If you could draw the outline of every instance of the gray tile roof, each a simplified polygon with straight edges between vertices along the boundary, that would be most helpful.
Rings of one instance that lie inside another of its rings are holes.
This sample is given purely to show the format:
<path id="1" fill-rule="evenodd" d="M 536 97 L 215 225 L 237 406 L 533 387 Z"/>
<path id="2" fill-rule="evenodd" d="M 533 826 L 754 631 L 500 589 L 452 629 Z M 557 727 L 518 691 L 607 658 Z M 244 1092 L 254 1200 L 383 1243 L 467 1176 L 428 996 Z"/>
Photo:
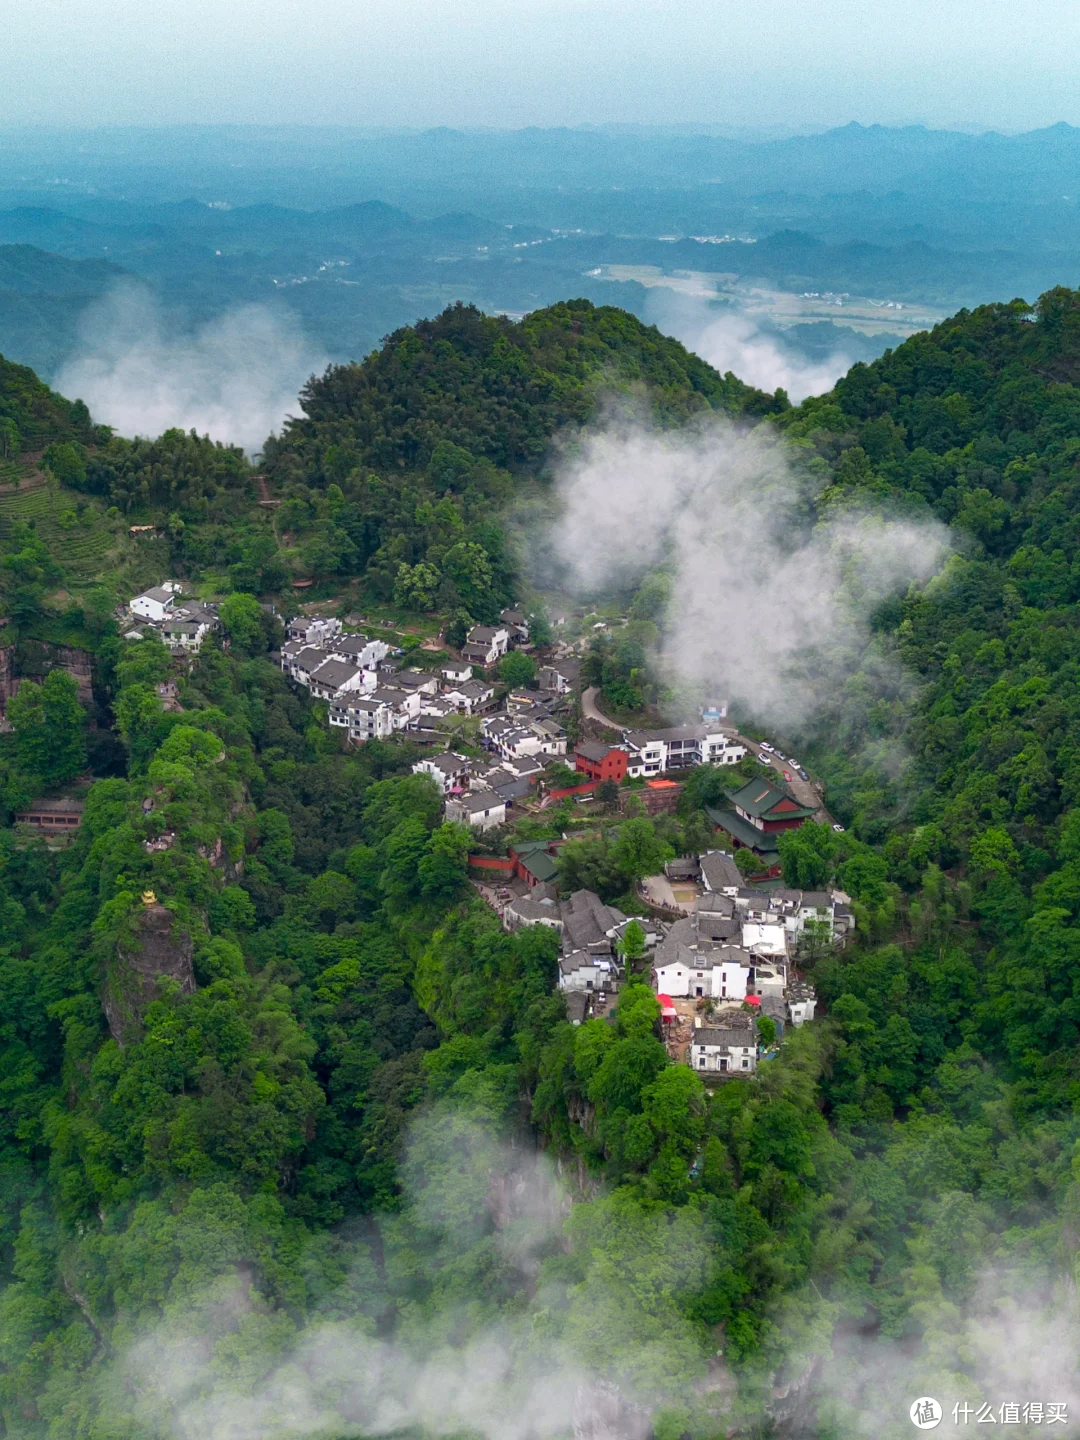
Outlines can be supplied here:
<path id="1" fill-rule="evenodd" d="M 705 882 L 711 890 L 715 891 L 727 888 L 739 888 L 742 884 L 742 876 L 730 853 L 723 851 L 712 851 L 700 856 L 701 873 Z"/>
<path id="2" fill-rule="evenodd" d="M 312 683 L 336 690 L 351 681 L 359 672 L 359 668 L 351 662 L 327 659 L 311 673 Z"/>
<path id="3" fill-rule="evenodd" d="M 737 1047 L 755 1047 L 756 1041 L 752 1025 L 745 1028 L 723 1027 L 703 1027 L 694 1030 L 691 1044 L 698 1046 L 726 1048 Z"/>
<path id="4" fill-rule="evenodd" d="M 575 947 L 583 947 L 605 941 L 609 930 L 613 929 L 627 918 L 621 911 L 604 904 L 594 892 L 582 890 L 576 892 L 563 902 L 561 909 L 568 941 Z"/>
<path id="5" fill-rule="evenodd" d="M 334 651 L 347 656 L 359 654 L 372 642 L 366 635 L 355 633 L 334 636 L 330 642 Z"/>
<path id="6" fill-rule="evenodd" d="M 453 803 L 461 807 L 469 814 L 481 813 L 504 806 L 505 801 L 492 790 L 485 789 L 472 792 L 455 797 Z"/>

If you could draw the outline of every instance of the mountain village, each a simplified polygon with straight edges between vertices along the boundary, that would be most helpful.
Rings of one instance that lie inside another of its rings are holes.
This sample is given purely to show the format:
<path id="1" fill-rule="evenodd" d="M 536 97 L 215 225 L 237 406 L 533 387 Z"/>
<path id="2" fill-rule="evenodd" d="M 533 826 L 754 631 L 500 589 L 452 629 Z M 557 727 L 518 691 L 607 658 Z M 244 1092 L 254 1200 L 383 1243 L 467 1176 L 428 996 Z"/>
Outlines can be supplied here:
<path id="1" fill-rule="evenodd" d="M 572 1025 L 611 1015 L 622 984 L 645 979 L 657 994 L 664 1038 L 671 1057 L 711 1078 L 751 1075 L 788 1028 L 815 1018 L 816 996 L 797 968 L 807 951 L 843 945 L 854 924 L 847 896 L 838 890 L 814 892 L 779 887 L 778 836 L 813 817 L 821 805 L 801 802 L 776 778 L 784 759 L 768 743 L 750 741 L 724 722 L 726 706 L 704 708 L 700 722 L 652 730 L 626 728 L 617 742 L 568 741 L 567 724 L 580 694 L 581 659 L 570 644 L 554 644 L 536 669 L 537 689 L 516 689 L 498 681 L 494 666 L 515 647 L 531 652 L 528 621 L 521 610 L 506 609 L 496 625 L 474 625 L 455 660 L 442 649 L 436 669 L 407 664 L 401 647 L 345 628 L 340 618 L 301 613 L 288 621 L 277 663 L 290 681 L 324 703 L 326 724 L 344 730 L 351 745 L 400 737 L 427 751 L 411 767 L 439 788 L 446 820 L 468 826 L 479 838 L 469 862 L 474 886 L 509 931 L 542 924 L 559 935 L 558 981 Z M 681 789 L 678 773 L 700 765 L 733 766 L 754 752 L 763 774 L 729 790 L 727 806 L 705 806 L 717 847 L 671 861 L 637 887 L 638 915 L 627 915 L 585 888 L 559 897 L 557 856 L 574 832 L 552 839 L 515 839 L 513 827 L 522 816 L 541 816 L 560 800 L 586 807 L 600 795 L 636 798 L 638 813 L 674 811 Z M 165 581 L 128 602 L 129 639 L 152 632 L 178 657 L 196 655 L 207 636 L 221 628 L 216 606 L 184 599 L 179 583 Z M 749 884 L 733 856 L 742 848 L 757 858 L 758 885 Z M 492 853 L 493 831 L 507 834 L 501 853 Z M 788 761 L 805 785 L 809 779 L 796 761 Z"/>

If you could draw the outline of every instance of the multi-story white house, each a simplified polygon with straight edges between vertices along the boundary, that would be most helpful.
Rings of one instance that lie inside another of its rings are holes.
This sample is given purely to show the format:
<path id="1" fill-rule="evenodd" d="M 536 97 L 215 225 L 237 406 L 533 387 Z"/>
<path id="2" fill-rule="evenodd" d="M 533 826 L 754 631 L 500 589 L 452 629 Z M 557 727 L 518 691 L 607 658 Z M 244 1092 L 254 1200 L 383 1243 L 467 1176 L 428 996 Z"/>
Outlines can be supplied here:
<path id="1" fill-rule="evenodd" d="M 132 598 L 128 607 L 132 614 L 140 618 L 156 623 L 162 622 L 173 608 L 176 597 L 182 589 L 176 582 L 164 581 L 160 586 L 154 587 Z"/>
<path id="2" fill-rule="evenodd" d="M 530 633 L 528 620 L 524 612 L 516 608 L 505 608 L 500 613 L 500 622 L 509 632 L 511 640 L 515 645 L 527 645 L 530 639 Z"/>
<path id="3" fill-rule="evenodd" d="M 423 697 L 420 691 L 410 691 L 387 685 L 381 685 L 369 692 L 371 697 L 381 701 L 390 707 L 395 717 L 395 728 L 402 731 L 419 719 Z"/>
<path id="4" fill-rule="evenodd" d="M 511 632 L 504 626 L 490 626 L 476 625 L 469 631 L 466 642 L 462 649 L 462 658 L 473 664 L 488 666 L 495 663 L 499 658 L 507 653 Z"/>
<path id="5" fill-rule="evenodd" d="M 731 733 L 711 724 L 704 723 L 697 725 L 685 725 L 659 730 L 628 730 L 624 732 L 623 744 L 629 755 L 627 773 L 632 777 L 649 776 L 706 763 L 733 764 L 746 756 L 746 747 Z"/>
<path id="6" fill-rule="evenodd" d="M 690 1062 L 693 1069 L 707 1073 L 725 1073 L 745 1076 L 755 1073 L 757 1060 L 756 1032 L 751 1024 L 747 1026 L 722 1025 L 696 1027 L 693 1032 L 690 1049 Z"/>
<path id="7" fill-rule="evenodd" d="M 349 661 L 325 657 L 321 664 L 308 673 L 308 686 L 314 697 L 330 701 L 340 692 L 363 692 L 367 688 L 364 669 Z"/>
<path id="8" fill-rule="evenodd" d="M 370 739 L 386 739 L 396 730 L 394 711 L 384 702 L 358 692 L 342 691 L 331 700 L 328 718 L 331 725 L 347 728 L 351 740 L 361 743 Z"/>
<path id="9" fill-rule="evenodd" d="M 412 766 L 413 773 L 429 775 L 444 796 L 467 790 L 470 779 L 470 763 L 467 757 L 448 751 L 444 753 L 424 758 Z"/>
<path id="10" fill-rule="evenodd" d="M 598 992 L 615 990 L 618 984 L 618 970 L 616 962 L 610 955 L 594 954 L 586 950 L 576 950 L 562 956 L 559 962 L 558 987 L 565 992 Z"/>
<path id="11" fill-rule="evenodd" d="M 485 680 L 468 679 L 463 681 L 444 684 L 441 694 L 448 701 L 462 714 L 475 714 L 491 703 L 495 694 L 495 687 Z"/>
<path id="12" fill-rule="evenodd" d="M 221 627 L 216 606 L 193 603 L 172 606 L 158 627 L 164 644 L 175 654 L 198 654 L 207 635 Z"/>
<path id="13" fill-rule="evenodd" d="M 350 660 L 324 660 L 322 664 L 314 668 L 308 676 L 308 687 L 316 700 L 332 700 L 340 690 L 349 693 L 364 691 L 368 687 L 364 682 L 364 671 Z"/>
<path id="14" fill-rule="evenodd" d="M 483 732 L 486 743 L 504 758 L 521 758 L 543 754 L 555 756 L 566 754 L 566 731 L 556 722 L 548 718 L 520 720 L 503 715 L 497 715 L 483 721 Z"/>
<path id="15" fill-rule="evenodd" d="M 666 939 L 658 948 L 653 967 L 654 987 L 657 993 L 673 997 L 702 998 L 740 1002 L 746 998 L 751 971 L 751 956 L 745 951 L 732 945 L 723 945 L 708 949 L 693 950 L 686 945 L 679 945 L 673 958 L 670 948 L 662 955 L 667 945 Z"/>
<path id="16" fill-rule="evenodd" d="M 321 643 L 327 654 L 339 660 L 350 661 L 363 668 L 373 671 L 390 653 L 390 646 L 383 640 L 372 639 L 360 633 L 349 633 L 336 635 Z"/>
<path id="17" fill-rule="evenodd" d="M 700 741 L 701 763 L 708 763 L 729 765 L 737 763 L 747 756 L 747 748 L 734 735 L 719 730 L 706 723 L 705 732 Z"/>
<path id="18" fill-rule="evenodd" d="M 318 647 L 325 647 L 336 637 L 342 633 L 342 624 L 339 619 L 331 618 L 296 616 L 288 622 L 286 629 L 289 640 L 299 640 L 302 644 Z"/>
<path id="19" fill-rule="evenodd" d="M 494 828 L 506 822 L 506 801 L 492 790 L 480 789 L 463 794 L 448 796 L 445 805 L 445 820 L 460 822 L 482 831 Z"/>

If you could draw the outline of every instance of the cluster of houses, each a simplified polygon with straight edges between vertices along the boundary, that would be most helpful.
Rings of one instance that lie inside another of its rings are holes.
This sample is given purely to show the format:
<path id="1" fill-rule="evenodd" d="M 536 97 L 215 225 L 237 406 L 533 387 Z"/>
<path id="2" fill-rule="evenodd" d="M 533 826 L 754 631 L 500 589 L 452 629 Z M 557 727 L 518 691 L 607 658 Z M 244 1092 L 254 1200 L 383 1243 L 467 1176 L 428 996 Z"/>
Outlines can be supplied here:
<path id="1" fill-rule="evenodd" d="M 220 627 L 217 605 L 184 599 L 181 584 L 167 579 L 158 586 L 147 590 L 129 600 L 125 620 L 133 627 L 125 632 L 127 638 L 139 638 L 148 626 L 174 655 L 193 655 L 198 653 L 206 636 Z"/>
<path id="2" fill-rule="evenodd" d="M 526 891 L 500 905 L 504 926 L 549 925 L 560 936 L 559 984 L 573 1024 L 610 1012 L 629 968 L 646 966 L 658 998 L 670 1052 L 704 1074 L 744 1076 L 754 1073 L 760 1053 L 756 1015 L 769 1015 L 780 1031 L 814 1017 L 814 990 L 799 980 L 794 965 L 813 935 L 842 945 L 854 923 L 842 893 L 748 887 L 730 852 L 749 846 L 762 860 L 762 870 L 776 873 L 778 837 L 813 813 L 767 777 L 758 777 L 732 791 L 725 806 L 705 807 L 724 848 L 685 857 L 667 866 L 669 882 L 693 882 L 690 904 L 656 909 L 664 917 L 636 921 L 643 928 L 646 957 L 630 955 L 623 942 L 632 919 L 587 889 L 560 899 L 556 887 L 558 841 L 515 842 L 506 857 L 474 857 Z M 548 765 L 567 758 L 567 736 L 559 714 L 579 682 L 580 662 L 572 656 L 539 667 L 539 691 L 511 693 L 496 713 L 497 687 L 481 673 L 530 637 L 526 617 L 520 611 L 506 610 L 497 625 L 472 627 L 459 659 L 445 662 L 438 670 L 412 669 L 386 641 L 344 630 L 340 619 L 301 616 L 290 621 L 280 656 L 281 671 L 328 705 L 328 722 L 345 730 L 354 743 L 402 734 L 439 743 L 413 765 L 414 773 L 428 775 L 442 794 L 446 818 L 485 831 L 507 824 L 511 811 L 531 798 Z M 626 730 L 618 744 L 583 741 L 573 749 L 574 767 L 584 791 L 606 781 L 644 780 L 647 787 L 682 788 L 664 776 L 699 764 L 732 765 L 746 757 L 747 746 L 724 724 L 725 706 L 704 709 L 701 722 L 661 730 Z M 197 653 L 204 637 L 219 625 L 216 607 L 182 600 L 181 586 L 169 580 L 130 601 L 132 622 L 151 627 L 174 653 Z M 478 736 L 485 753 L 469 757 L 445 748 L 445 729 L 435 723 L 452 715 L 478 718 Z M 37 820 L 40 825 L 72 823 L 68 816 Z"/>
<path id="3" fill-rule="evenodd" d="M 555 929 L 560 935 L 559 987 L 566 997 L 567 1013 L 572 1023 L 579 1024 L 586 1019 L 606 1012 L 608 1005 L 613 1003 L 626 972 L 620 944 L 632 920 L 615 907 L 604 904 L 594 892 L 583 889 L 560 901 L 551 884 L 535 888 L 529 895 L 512 900 L 503 911 L 503 925 L 511 932 L 524 926 L 545 925 Z M 648 947 L 658 944 L 663 928 L 660 922 L 639 919 Z"/>
<path id="4" fill-rule="evenodd" d="M 445 819 L 465 823 L 482 832 L 507 823 L 509 810 L 532 796 L 548 764 L 566 754 L 566 732 L 552 711 L 552 703 L 539 697 L 510 695 L 507 711 L 482 717 L 479 738 L 487 754 L 481 758 L 470 758 L 450 750 L 422 759 L 412 766 L 414 773 L 426 774 L 435 781 L 444 797 Z"/>
<path id="5" fill-rule="evenodd" d="M 435 722 L 457 715 L 484 716 L 495 707 L 496 685 L 478 673 L 496 663 L 513 646 L 528 643 L 528 625 L 521 611 L 505 610 L 498 626 L 474 626 L 468 635 L 460 660 L 450 660 L 435 672 L 406 667 L 401 653 L 382 640 L 344 631 L 338 619 L 297 617 L 289 623 L 281 655 L 281 669 L 294 681 L 328 703 L 328 723 L 346 730 L 351 741 L 361 743 L 409 730 L 413 739 L 438 739 Z M 490 734 L 485 730 L 485 743 L 507 760 L 538 754 L 565 754 L 565 734 L 558 725 L 541 734 L 535 729 L 549 718 L 541 701 L 533 703 L 534 713 L 503 714 Z M 496 823 L 478 811 L 478 822 Z"/>
<path id="6" fill-rule="evenodd" d="M 651 777 L 706 763 L 729 765 L 744 759 L 748 750 L 733 730 L 721 726 L 718 718 L 659 730 L 626 730 L 620 743 L 611 745 L 589 741 L 577 747 L 575 754 L 576 768 L 591 779 L 620 781 L 625 778 Z"/>
<path id="7" fill-rule="evenodd" d="M 385 739 L 403 730 L 430 731 L 436 720 L 457 714 L 477 715 L 494 702 L 496 688 L 489 681 L 474 678 L 472 663 L 452 661 L 438 671 L 424 671 L 404 666 L 401 653 L 382 640 L 343 631 L 340 619 L 299 617 L 289 622 L 280 660 L 282 671 L 317 698 L 327 701 L 329 724 L 346 730 L 351 740 L 360 744 L 371 739 Z"/>
<path id="8" fill-rule="evenodd" d="M 747 1076 L 755 1072 L 760 1051 L 755 1016 L 769 1015 L 779 1032 L 814 1018 L 817 999 L 812 988 L 796 976 L 795 965 L 811 924 L 833 943 L 842 946 L 855 923 L 846 898 L 841 892 L 747 889 L 730 852 L 712 851 L 672 863 L 673 874 L 695 873 L 703 889 L 690 912 L 673 922 L 654 919 L 637 920 L 645 934 L 646 962 L 665 1029 L 674 1040 L 684 1019 L 693 1016 L 687 1038 L 677 1043 L 678 1057 L 705 1074 Z M 580 891 L 561 901 L 550 880 L 507 902 L 502 912 L 504 926 L 511 931 L 527 925 L 548 925 L 560 933 L 559 983 L 572 1024 L 609 1012 L 627 975 L 622 943 L 630 918 L 589 891 Z"/>

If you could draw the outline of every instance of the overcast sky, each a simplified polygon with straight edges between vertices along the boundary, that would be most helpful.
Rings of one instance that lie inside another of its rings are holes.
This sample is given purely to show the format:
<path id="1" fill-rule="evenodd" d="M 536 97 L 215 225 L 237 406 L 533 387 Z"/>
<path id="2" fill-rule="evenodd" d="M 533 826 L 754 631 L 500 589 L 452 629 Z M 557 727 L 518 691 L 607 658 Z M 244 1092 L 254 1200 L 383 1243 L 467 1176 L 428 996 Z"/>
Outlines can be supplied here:
<path id="1" fill-rule="evenodd" d="M 1074 0 L 0 0 L 0 125 L 218 122 L 521 126 L 609 122 L 696 122 L 807 125 L 880 122 L 979 123 L 1014 131 L 1064 119 L 1080 125 L 1080 5 Z"/>

